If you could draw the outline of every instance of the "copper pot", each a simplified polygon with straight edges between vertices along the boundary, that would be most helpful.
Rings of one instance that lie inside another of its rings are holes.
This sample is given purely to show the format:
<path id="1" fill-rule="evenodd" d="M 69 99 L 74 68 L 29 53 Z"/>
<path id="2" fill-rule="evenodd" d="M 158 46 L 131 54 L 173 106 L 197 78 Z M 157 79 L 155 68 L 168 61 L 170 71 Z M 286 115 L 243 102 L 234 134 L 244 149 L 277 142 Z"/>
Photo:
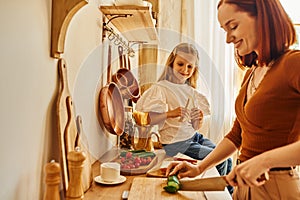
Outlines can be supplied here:
<path id="1" fill-rule="evenodd" d="M 123 48 L 122 46 L 118 46 L 119 57 L 120 63 L 120 68 L 112 77 L 112 81 L 116 83 L 120 89 L 122 96 L 125 99 L 130 99 L 134 101 L 136 103 L 140 96 L 140 92 L 139 85 L 137 80 L 132 73 L 126 66 L 126 62 L 123 56 Z M 128 64 L 130 67 L 130 61 L 128 57 Z"/>

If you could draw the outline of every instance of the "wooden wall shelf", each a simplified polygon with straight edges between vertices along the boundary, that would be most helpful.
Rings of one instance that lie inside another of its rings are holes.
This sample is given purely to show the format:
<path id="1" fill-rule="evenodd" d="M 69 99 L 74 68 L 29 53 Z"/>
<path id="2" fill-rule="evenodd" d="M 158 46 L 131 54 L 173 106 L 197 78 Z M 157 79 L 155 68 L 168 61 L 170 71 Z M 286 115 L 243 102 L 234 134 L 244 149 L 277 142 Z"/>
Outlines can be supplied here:
<path id="1" fill-rule="evenodd" d="M 144 43 L 157 44 L 158 38 L 157 32 L 155 26 L 156 22 L 153 19 L 148 6 L 140 6 L 129 5 L 125 6 L 100 6 L 100 11 L 105 15 L 108 20 L 113 19 L 108 23 L 112 23 L 124 37 L 130 42 L 139 42 Z M 128 17 L 124 17 L 125 14 Z M 113 18 L 117 16 L 121 17 Z"/>
<path id="2" fill-rule="evenodd" d="M 87 0 L 52 0 L 52 15 L 51 36 L 51 54 L 50 56 L 54 58 L 60 58 L 60 54 L 64 53 L 65 36 L 70 22 L 72 18 L 77 12 L 81 8 L 88 3 Z"/>

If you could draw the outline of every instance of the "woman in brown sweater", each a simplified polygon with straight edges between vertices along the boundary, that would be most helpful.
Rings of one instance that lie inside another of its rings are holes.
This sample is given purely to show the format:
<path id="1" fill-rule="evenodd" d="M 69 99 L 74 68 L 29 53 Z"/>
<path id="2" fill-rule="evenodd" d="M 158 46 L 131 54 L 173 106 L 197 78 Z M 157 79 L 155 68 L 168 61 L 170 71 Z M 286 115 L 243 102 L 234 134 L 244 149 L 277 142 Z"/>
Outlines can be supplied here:
<path id="1" fill-rule="evenodd" d="M 185 162 L 173 163 L 168 167 L 167 174 L 173 169 L 170 175 L 178 173 L 179 178 L 196 176 L 209 168 L 214 166 L 238 150 L 240 152 L 237 166 L 227 177 L 228 183 L 237 187 L 232 198 L 245 200 L 250 199 L 300 199 L 300 181 L 299 176 L 294 167 L 300 161 L 294 156 L 289 156 L 290 160 L 287 164 L 283 152 L 290 151 L 297 148 L 298 143 L 290 145 L 300 139 L 300 50 L 290 50 L 290 46 L 296 42 L 295 30 L 291 21 L 278 0 L 221 0 L 218 5 L 218 19 L 221 26 L 226 32 L 226 42 L 234 44 L 238 66 L 247 69 L 241 88 L 236 100 L 235 108 L 237 117 L 231 130 L 210 154 L 198 165 L 192 165 Z M 262 173 L 268 171 L 270 179 L 259 183 L 258 179 Z M 270 159 L 276 154 L 281 157 Z M 290 152 L 290 154 L 299 154 L 299 152 Z"/>

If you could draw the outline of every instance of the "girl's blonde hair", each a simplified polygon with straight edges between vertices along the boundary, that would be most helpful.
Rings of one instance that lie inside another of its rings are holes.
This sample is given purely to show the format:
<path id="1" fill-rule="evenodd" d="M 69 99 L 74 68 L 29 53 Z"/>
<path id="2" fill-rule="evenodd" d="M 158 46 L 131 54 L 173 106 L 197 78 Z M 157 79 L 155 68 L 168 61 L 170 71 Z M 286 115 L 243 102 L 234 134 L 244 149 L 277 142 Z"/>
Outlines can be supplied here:
<path id="1" fill-rule="evenodd" d="M 170 54 L 166 62 L 164 71 L 163 72 L 158 80 L 158 81 L 165 80 L 172 81 L 173 76 L 174 78 L 173 69 L 173 64 L 175 59 L 178 52 L 182 52 L 194 55 L 195 57 L 196 55 L 195 69 L 192 75 L 189 79 L 186 80 L 186 84 L 190 85 L 191 87 L 196 88 L 197 86 L 197 81 L 199 73 L 199 55 L 198 51 L 194 45 L 187 43 L 180 43 L 180 44 L 176 46 Z"/>

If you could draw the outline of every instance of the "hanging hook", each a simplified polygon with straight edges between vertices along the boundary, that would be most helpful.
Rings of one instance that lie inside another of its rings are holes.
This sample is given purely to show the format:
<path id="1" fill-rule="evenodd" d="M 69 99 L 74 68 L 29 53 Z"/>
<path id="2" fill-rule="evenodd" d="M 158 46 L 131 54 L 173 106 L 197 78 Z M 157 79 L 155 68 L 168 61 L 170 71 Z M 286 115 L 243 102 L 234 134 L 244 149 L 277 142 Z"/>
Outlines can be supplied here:
<path id="1" fill-rule="evenodd" d="M 135 52 L 131 47 L 129 42 L 128 41 L 128 45 L 121 36 L 114 31 L 112 27 L 107 26 L 107 23 L 103 23 L 103 28 L 104 30 L 109 32 L 109 34 L 107 38 L 117 46 L 121 46 L 120 45 L 125 49 L 126 49 L 127 52 L 129 56 L 133 57 L 135 53 Z"/>

